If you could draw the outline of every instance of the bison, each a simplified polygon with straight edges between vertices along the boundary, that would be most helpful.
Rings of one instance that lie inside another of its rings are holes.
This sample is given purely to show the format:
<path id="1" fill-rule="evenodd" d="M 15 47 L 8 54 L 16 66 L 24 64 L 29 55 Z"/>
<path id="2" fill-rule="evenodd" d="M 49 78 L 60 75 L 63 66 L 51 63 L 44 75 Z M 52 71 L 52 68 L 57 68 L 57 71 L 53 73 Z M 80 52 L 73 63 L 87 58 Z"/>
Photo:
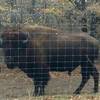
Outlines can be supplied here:
<path id="1" fill-rule="evenodd" d="M 27 76 L 33 79 L 34 81 L 35 88 L 34 90 L 34 94 L 35 96 L 40 95 L 44 95 L 44 91 L 45 87 L 48 83 L 49 79 L 50 79 L 49 72 L 56 71 L 61 72 L 68 71 L 69 76 L 70 75 L 72 71 L 80 65 L 81 66 L 81 70 L 82 80 L 80 86 L 76 89 L 75 94 L 79 94 L 84 86 L 87 82 L 89 80 L 90 76 L 92 76 L 94 80 L 94 91 L 95 93 L 98 92 L 99 73 L 97 69 L 94 64 L 95 59 L 99 58 L 98 57 L 99 48 L 98 45 L 98 41 L 94 38 L 86 34 L 82 33 L 73 34 L 73 33 L 70 34 L 64 33 L 55 29 L 43 26 L 35 26 L 37 27 L 31 26 L 24 26 L 19 29 L 13 29 L 12 27 L 6 28 L 1 37 L 3 41 L 2 44 L 5 57 L 5 64 L 6 62 L 8 68 L 12 69 L 16 67 L 18 67 L 27 74 Z"/>

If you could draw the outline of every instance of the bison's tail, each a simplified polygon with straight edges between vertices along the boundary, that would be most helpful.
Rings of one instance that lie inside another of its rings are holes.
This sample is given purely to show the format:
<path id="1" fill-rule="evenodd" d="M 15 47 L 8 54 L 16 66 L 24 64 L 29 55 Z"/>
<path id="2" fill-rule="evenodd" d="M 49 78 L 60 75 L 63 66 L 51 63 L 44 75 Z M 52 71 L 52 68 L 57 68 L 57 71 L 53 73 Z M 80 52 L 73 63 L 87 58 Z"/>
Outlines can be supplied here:
<path id="1" fill-rule="evenodd" d="M 99 48 L 100 47 L 96 48 L 95 52 L 95 56 L 94 59 L 98 59 L 99 57 Z"/>
<path id="2" fill-rule="evenodd" d="M 99 57 L 99 48 L 100 47 L 96 48 L 95 53 L 94 60 L 97 60 Z"/>
<path id="3" fill-rule="evenodd" d="M 99 55 L 99 48 L 96 48 L 92 54 L 93 55 L 86 55 L 86 58 L 89 63 L 93 65 L 94 65 L 93 61 L 97 59 L 98 59 Z"/>

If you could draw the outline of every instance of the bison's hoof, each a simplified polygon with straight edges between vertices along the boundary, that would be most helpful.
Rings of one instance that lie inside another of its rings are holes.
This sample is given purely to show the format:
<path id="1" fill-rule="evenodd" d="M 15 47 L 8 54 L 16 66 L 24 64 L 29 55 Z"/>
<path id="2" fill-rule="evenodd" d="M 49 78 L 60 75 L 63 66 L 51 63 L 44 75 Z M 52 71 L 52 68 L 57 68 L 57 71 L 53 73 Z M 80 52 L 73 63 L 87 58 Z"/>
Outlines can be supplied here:
<path id="1" fill-rule="evenodd" d="M 33 96 L 43 96 L 45 94 L 43 93 L 34 93 Z"/>
<path id="2" fill-rule="evenodd" d="M 78 91 L 76 91 L 72 94 L 77 94 L 77 95 L 81 93 Z"/>
<path id="3" fill-rule="evenodd" d="M 98 89 L 94 89 L 94 93 L 98 93 Z"/>

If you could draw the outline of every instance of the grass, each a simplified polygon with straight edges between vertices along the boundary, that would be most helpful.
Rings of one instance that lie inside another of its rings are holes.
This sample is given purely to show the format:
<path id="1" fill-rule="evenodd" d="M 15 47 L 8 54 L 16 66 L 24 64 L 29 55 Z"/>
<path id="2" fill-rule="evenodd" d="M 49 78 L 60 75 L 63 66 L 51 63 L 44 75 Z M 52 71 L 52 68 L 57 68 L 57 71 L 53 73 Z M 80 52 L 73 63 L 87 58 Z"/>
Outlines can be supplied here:
<path id="1" fill-rule="evenodd" d="M 100 100 L 100 94 L 85 94 L 81 95 L 59 95 L 51 96 L 47 96 L 33 97 L 30 96 L 18 98 L 6 99 L 9 100 Z"/>

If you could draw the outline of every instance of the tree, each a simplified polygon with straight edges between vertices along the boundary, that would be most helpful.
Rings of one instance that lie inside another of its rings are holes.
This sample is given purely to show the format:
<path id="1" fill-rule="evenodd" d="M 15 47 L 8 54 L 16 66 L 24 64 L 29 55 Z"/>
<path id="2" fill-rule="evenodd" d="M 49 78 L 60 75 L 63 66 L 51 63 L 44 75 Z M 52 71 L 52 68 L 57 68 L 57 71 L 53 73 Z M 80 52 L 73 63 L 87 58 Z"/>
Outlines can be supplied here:
<path id="1" fill-rule="evenodd" d="M 35 0 L 32 0 L 32 7 L 34 10 L 35 4 Z"/>
<path id="2" fill-rule="evenodd" d="M 6 2 L 11 5 L 12 10 L 15 4 L 16 4 L 16 0 L 7 0 Z"/>
<path id="3" fill-rule="evenodd" d="M 86 4 L 85 0 L 75 0 L 74 2 L 76 6 L 79 10 L 85 10 L 86 6 Z"/>

